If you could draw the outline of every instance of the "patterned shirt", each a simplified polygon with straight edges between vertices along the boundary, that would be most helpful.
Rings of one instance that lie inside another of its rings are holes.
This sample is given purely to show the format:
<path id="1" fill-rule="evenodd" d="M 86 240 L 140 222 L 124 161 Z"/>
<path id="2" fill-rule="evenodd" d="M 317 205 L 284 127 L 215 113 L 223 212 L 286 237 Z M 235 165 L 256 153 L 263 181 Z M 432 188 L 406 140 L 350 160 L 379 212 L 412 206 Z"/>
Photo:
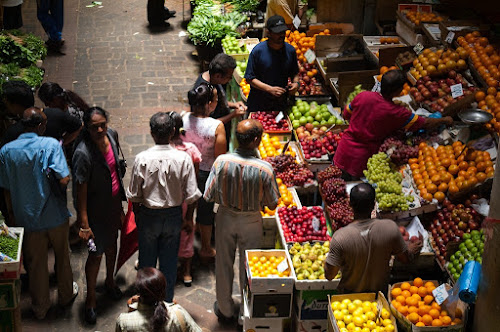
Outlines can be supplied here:
<path id="1" fill-rule="evenodd" d="M 120 314 L 116 323 L 116 332 L 150 332 L 151 330 L 149 321 L 154 313 L 154 307 L 139 303 L 136 311 Z M 201 329 L 195 322 L 186 310 L 179 305 L 175 304 L 168 304 L 164 302 L 168 311 L 169 318 L 164 326 L 163 331 L 176 332 L 201 332 Z"/>
<path id="2" fill-rule="evenodd" d="M 69 175 L 69 169 L 61 146 L 56 139 L 48 137 L 41 137 L 34 133 L 23 133 L 15 140 L 5 145 L 0 151 L 0 187 L 9 190 L 11 195 L 14 215 L 16 219 L 16 225 L 23 227 L 30 232 L 50 229 L 58 226 L 67 221 L 67 218 L 71 215 L 67 208 L 65 200 L 58 197 L 52 192 L 47 176 L 48 168 L 52 169 L 59 180 Z"/>
<path id="3" fill-rule="evenodd" d="M 221 155 L 215 161 L 206 184 L 204 196 L 205 200 L 209 202 L 214 201 L 222 206 L 232 208 L 241 211 L 260 211 L 266 206 L 273 208 L 278 204 L 279 194 L 274 172 L 272 166 L 267 162 L 257 158 L 254 151 L 240 149 L 236 149 L 235 153 Z"/>

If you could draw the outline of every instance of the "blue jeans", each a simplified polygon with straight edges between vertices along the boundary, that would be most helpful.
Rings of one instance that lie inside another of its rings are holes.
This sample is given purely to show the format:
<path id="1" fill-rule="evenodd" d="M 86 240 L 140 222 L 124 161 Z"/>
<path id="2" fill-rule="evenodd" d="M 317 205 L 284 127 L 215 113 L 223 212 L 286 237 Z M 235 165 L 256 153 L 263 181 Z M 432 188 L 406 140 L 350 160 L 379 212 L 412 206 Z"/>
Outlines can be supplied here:
<path id="1" fill-rule="evenodd" d="M 136 220 L 138 231 L 139 261 L 139 268 L 148 267 L 156 267 L 158 259 L 159 261 L 159 270 L 164 274 L 167 284 L 165 302 L 173 302 L 174 290 L 177 274 L 177 266 L 181 227 L 182 227 L 182 206 L 165 209 L 149 209 L 142 206 L 139 210 Z"/>
<path id="2" fill-rule="evenodd" d="M 64 20 L 63 0 L 37 0 L 37 17 L 45 31 L 48 35 L 51 40 L 57 41 L 61 40 L 62 36 L 62 32 Z"/>

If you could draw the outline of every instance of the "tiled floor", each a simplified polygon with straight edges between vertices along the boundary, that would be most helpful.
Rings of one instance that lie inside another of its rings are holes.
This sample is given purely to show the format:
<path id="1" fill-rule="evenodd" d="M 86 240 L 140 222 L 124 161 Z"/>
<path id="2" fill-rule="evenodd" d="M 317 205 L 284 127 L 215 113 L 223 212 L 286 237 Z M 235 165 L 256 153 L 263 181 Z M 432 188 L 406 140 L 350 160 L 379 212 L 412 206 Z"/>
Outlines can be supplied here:
<path id="1" fill-rule="evenodd" d="M 66 89 L 71 89 L 79 94 L 91 105 L 101 106 L 111 114 L 110 126 L 118 131 L 122 147 L 131 166 L 135 154 L 153 145 L 149 133 L 149 117 L 159 110 L 181 110 L 187 108 L 187 92 L 194 82 L 199 72 L 198 60 L 191 55 L 195 48 L 188 41 L 182 20 L 182 0 L 168 1 L 167 6 L 178 11 L 177 17 L 170 20 L 171 27 L 163 31 L 150 31 L 147 26 L 146 13 L 146 1 L 123 0 L 118 2 L 102 0 L 102 6 L 88 7 L 92 0 L 65 0 L 65 24 L 62 37 L 66 40 L 65 55 L 49 55 L 45 61 L 46 80 L 57 82 Z M 80 293 L 71 309 L 66 312 L 58 312 L 54 306 L 43 321 L 36 320 L 31 312 L 29 293 L 24 289 L 21 303 L 23 331 L 114 331 L 116 317 L 126 310 L 126 298 L 134 294 L 133 285 L 136 272 L 133 266 L 136 255 L 117 274 L 118 283 L 126 295 L 120 302 L 113 302 L 103 293 L 98 293 L 98 323 L 94 326 L 86 326 L 83 320 L 83 312 L 85 297 L 85 273 L 86 247 L 74 247 L 71 256 L 74 279 L 80 286 Z M 236 331 L 236 326 L 221 326 L 212 312 L 212 307 L 215 297 L 214 263 L 203 264 L 195 257 L 193 264 L 193 287 L 187 288 L 178 282 L 175 291 L 175 300 L 186 308 L 205 331 Z M 23 6 L 24 30 L 45 37 L 42 29 L 36 18 L 36 1 L 25 1 Z M 97 285 L 103 287 L 105 274 L 103 262 Z M 57 298 L 56 288 L 53 284 L 51 297 L 54 304 Z M 49 269 L 53 271 L 53 260 L 49 260 Z M 189 9 L 189 1 L 185 0 L 185 6 Z"/>

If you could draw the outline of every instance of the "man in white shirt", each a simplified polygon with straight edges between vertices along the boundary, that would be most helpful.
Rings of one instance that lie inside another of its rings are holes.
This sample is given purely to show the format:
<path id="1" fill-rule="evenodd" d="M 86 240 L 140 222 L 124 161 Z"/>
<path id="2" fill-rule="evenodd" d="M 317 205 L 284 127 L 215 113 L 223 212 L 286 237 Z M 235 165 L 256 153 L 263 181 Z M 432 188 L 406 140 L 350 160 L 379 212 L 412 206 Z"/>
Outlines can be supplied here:
<path id="1" fill-rule="evenodd" d="M 139 257 L 139 268 L 148 267 L 156 267 L 157 260 L 159 260 L 159 269 L 165 276 L 167 281 L 165 302 L 173 302 L 174 288 L 176 280 L 180 232 L 182 228 L 189 229 L 193 227 L 193 213 L 197 200 L 201 197 L 201 193 L 198 189 L 194 167 L 191 158 L 187 153 L 177 150 L 169 144 L 174 132 L 174 123 L 168 113 L 160 112 L 153 115 L 150 120 L 151 134 L 155 142 L 154 146 L 136 156 L 131 176 L 131 180 L 127 193 L 128 199 L 134 203 L 134 209 L 138 231 Z M 183 219 L 181 206 L 184 201 L 188 206 L 187 211 Z"/>

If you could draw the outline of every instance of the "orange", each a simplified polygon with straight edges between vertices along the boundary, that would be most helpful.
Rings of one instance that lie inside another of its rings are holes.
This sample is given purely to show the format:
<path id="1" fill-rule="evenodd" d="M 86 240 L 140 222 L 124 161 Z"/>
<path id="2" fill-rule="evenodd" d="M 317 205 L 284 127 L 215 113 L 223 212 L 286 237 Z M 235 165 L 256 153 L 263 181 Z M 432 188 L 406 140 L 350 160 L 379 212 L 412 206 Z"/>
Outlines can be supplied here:
<path id="1" fill-rule="evenodd" d="M 434 299 L 435 298 L 431 295 L 426 295 L 424 298 L 424 303 L 428 305 L 431 304 Z M 425 289 L 428 291 L 428 288 Z"/>
<path id="2" fill-rule="evenodd" d="M 402 291 L 401 288 L 395 287 L 397 288 L 393 288 L 391 292 L 392 297 L 395 298 L 400 295 L 401 295 Z"/>
<path id="3" fill-rule="evenodd" d="M 431 305 L 432 308 L 436 309 L 440 312 L 441 309 L 440 304 L 439 306 L 436 302 L 432 302 Z"/>
<path id="4" fill-rule="evenodd" d="M 485 97 L 485 93 L 482 91 L 478 91 L 477 93 L 476 91 L 475 98 L 477 102 L 478 102 L 484 99 Z"/>
<path id="5" fill-rule="evenodd" d="M 404 296 L 400 295 L 396 297 L 396 301 L 400 303 L 401 305 L 405 305 L 406 304 L 406 300 Z"/>
<path id="6" fill-rule="evenodd" d="M 420 278 L 418 277 L 414 279 L 413 284 L 414 286 L 419 287 L 423 286 L 423 280 Z"/>
<path id="7" fill-rule="evenodd" d="M 429 193 L 425 193 L 421 195 L 424 200 L 431 202 L 433 198 L 433 195 Z"/>
<path id="8" fill-rule="evenodd" d="M 409 306 L 415 306 L 415 308 L 418 304 L 418 300 L 416 298 L 412 297 L 408 297 L 407 299 L 406 297 L 406 304 Z M 439 314 L 438 315 L 439 317 Z"/>
<path id="9" fill-rule="evenodd" d="M 425 324 L 421 322 L 418 322 L 414 325 L 417 326 L 421 327 L 425 326 Z"/>
<path id="10" fill-rule="evenodd" d="M 448 312 L 446 310 L 442 310 L 440 314 L 441 317 L 446 316 L 448 316 Z"/>
<path id="11" fill-rule="evenodd" d="M 406 316 L 408 313 L 408 307 L 405 305 L 401 305 L 398 309 L 398 310 L 402 315 Z"/>
<path id="12" fill-rule="evenodd" d="M 433 194 L 437 192 L 437 186 L 435 184 L 431 183 L 426 186 L 427 190 L 430 194 Z"/>
<path id="13" fill-rule="evenodd" d="M 394 299 L 394 300 L 391 301 L 391 305 L 392 304 L 394 308 L 398 309 L 401 305 L 399 302 Z"/>
<path id="14" fill-rule="evenodd" d="M 401 289 L 404 290 L 409 290 L 411 286 L 410 283 L 406 282 L 403 282 L 401 285 Z"/>
<path id="15" fill-rule="evenodd" d="M 426 326 L 431 326 L 433 320 L 432 316 L 431 316 L 427 314 L 423 315 L 421 320 L 425 325 Z"/>
<path id="16" fill-rule="evenodd" d="M 430 310 L 429 311 L 429 315 L 434 319 L 435 319 L 439 318 L 440 314 L 440 311 L 434 308 Z"/>
<path id="17" fill-rule="evenodd" d="M 418 287 L 416 286 L 411 286 L 409 291 L 410 291 L 411 294 L 416 294 L 418 291 Z"/>
<path id="18" fill-rule="evenodd" d="M 418 322 L 419 322 L 420 317 L 419 316 L 417 313 L 413 312 L 414 313 L 410 313 L 407 317 L 408 320 L 414 324 Z"/>
<path id="19" fill-rule="evenodd" d="M 402 292 L 402 296 L 406 297 L 405 298 L 405 299 L 409 297 L 411 297 L 412 294 L 409 292 L 411 291 L 405 290 Z"/>
<path id="20" fill-rule="evenodd" d="M 463 323 L 461 322 L 463 321 L 459 318 L 455 318 L 452 323 L 452 325 L 455 325 Z"/>
<path id="21" fill-rule="evenodd" d="M 436 327 L 443 326 L 443 322 L 439 319 L 434 319 L 432 322 L 432 326 L 438 326 Z"/>
<path id="22" fill-rule="evenodd" d="M 434 195 L 433 197 L 439 202 L 443 202 L 445 198 L 445 194 L 442 192 L 441 191 L 437 191 Z M 426 287 L 421 287 L 424 288 Z"/>
<path id="23" fill-rule="evenodd" d="M 408 309 L 408 313 L 417 313 L 418 315 L 418 308 L 415 306 L 409 306 Z"/>
<path id="24" fill-rule="evenodd" d="M 425 297 L 427 294 L 427 288 L 422 286 L 418 288 L 418 295 L 422 297 L 422 298 L 426 298 Z"/>
<path id="25" fill-rule="evenodd" d="M 420 316 L 424 316 L 424 315 L 428 314 L 428 311 L 429 313 L 431 307 L 427 305 L 420 305 L 418 309 L 418 313 Z"/>

